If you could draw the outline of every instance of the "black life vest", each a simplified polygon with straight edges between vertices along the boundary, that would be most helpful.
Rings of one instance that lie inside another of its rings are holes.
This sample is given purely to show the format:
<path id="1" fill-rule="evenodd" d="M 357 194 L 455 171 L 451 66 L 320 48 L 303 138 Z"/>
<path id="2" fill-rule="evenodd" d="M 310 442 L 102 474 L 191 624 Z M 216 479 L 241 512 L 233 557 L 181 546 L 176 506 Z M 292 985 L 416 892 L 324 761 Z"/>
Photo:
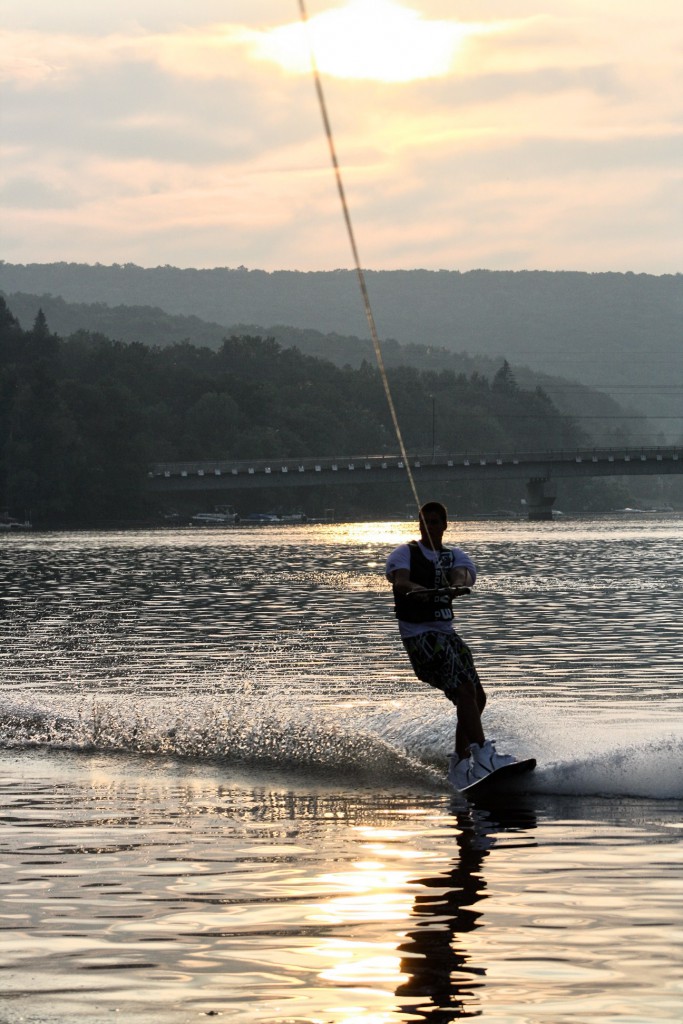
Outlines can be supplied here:
<path id="1" fill-rule="evenodd" d="M 394 586 L 395 615 L 402 621 L 413 623 L 422 623 L 436 621 L 444 622 L 453 620 L 452 597 L 447 594 L 432 594 L 427 601 L 403 594 L 397 594 Z M 410 552 L 410 580 L 429 589 L 450 586 L 448 572 L 450 568 L 451 554 L 450 549 L 443 549 L 439 553 L 445 565 L 433 562 L 423 554 L 417 541 L 411 541 L 408 545 Z"/>

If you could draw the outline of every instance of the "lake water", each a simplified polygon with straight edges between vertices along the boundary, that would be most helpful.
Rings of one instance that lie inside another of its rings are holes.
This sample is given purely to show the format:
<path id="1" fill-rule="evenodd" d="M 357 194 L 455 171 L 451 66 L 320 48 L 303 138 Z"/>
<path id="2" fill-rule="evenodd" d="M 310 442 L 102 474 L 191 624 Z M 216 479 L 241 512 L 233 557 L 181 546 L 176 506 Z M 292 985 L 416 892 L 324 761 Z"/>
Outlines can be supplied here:
<path id="1" fill-rule="evenodd" d="M 489 699 L 484 725 L 501 750 L 539 759 L 525 790 L 491 806 L 470 806 L 445 783 L 446 754 L 452 750 L 454 715 L 446 699 L 414 679 L 399 640 L 382 568 L 387 551 L 415 533 L 409 524 L 379 523 L 195 530 L 11 535 L 0 538 L 0 897 L 0 1021 L 187 1022 L 210 1018 L 276 1024 L 441 1024 L 469 1016 L 502 1024 L 640 1024 L 683 1020 L 683 671 L 681 655 L 683 516 L 640 516 L 584 520 L 453 523 L 446 538 L 472 553 L 481 573 L 474 592 L 456 603 L 457 628 L 472 646 Z"/>

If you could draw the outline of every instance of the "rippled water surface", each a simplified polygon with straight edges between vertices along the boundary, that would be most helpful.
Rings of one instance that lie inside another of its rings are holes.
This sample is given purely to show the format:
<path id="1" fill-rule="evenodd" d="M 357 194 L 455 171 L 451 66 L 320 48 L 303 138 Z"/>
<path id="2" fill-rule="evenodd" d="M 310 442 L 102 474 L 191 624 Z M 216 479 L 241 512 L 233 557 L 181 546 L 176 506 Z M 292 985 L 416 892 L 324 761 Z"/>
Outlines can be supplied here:
<path id="1" fill-rule="evenodd" d="M 0 1020 L 197 1020 L 206 1015 L 249 1021 L 382 1023 L 474 1017 L 500 1022 L 679 1021 L 683 998 L 683 689 L 680 629 L 683 550 L 683 520 L 677 516 L 585 521 L 454 523 L 448 538 L 473 553 L 481 574 L 474 593 L 457 604 L 457 627 L 472 646 L 489 698 L 485 724 L 501 748 L 539 759 L 526 791 L 494 807 L 470 807 L 444 783 L 445 757 L 452 747 L 453 715 L 443 697 L 413 679 L 399 642 L 382 564 L 390 548 L 413 535 L 407 524 L 361 524 L 165 532 L 38 534 L 0 538 L 2 616 L 0 620 L 0 896 Z"/>

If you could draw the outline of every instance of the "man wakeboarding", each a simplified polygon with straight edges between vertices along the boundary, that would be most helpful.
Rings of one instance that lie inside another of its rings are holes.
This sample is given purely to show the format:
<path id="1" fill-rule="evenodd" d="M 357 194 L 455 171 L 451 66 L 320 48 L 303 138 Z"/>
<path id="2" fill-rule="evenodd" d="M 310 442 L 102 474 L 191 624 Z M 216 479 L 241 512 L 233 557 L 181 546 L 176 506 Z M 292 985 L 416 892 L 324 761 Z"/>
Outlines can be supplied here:
<path id="1" fill-rule="evenodd" d="M 389 554 L 386 565 L 386 575 L 392 586 L 400 634 L 415 674 L 422 681 L 441 690 L 456 707 L 457 717 L 454 754 L 450 755 L 448 778 L 454 787 L 461 790 L 473 785 L 498 769 L 517 760 L 512 756 L 497 753 L 493 741 L 485 739 L 481 716 L 487 700 L 469 648 L 453 628 L 452 599 L 475 584 L 477 571 L 473 560 L 460 548 L 443 546 L 442 540 L 448 524 L 446 507 L 439 502 L 431 501 L 421 506 L 419 513 L 420 540 L 402 544 Z"/>

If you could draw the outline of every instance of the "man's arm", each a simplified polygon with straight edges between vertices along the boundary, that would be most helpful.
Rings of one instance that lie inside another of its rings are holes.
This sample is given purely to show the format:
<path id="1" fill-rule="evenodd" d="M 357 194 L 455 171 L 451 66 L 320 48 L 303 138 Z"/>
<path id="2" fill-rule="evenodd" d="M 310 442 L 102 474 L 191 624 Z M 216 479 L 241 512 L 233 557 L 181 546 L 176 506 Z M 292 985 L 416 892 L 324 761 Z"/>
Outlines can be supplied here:
<path id="1" fill-rule="evenodd" d="M 409 569 L 396 569 L 392 575 L 392 581 L 395 591 L 399 595 L 412 595 L 417 601 L 427 601 L 435 591 L 411 580 Z M 451 576 L 458 573 L 458 579 L 471 580 L 472 576 L 467 569 L 449 570 L 449 584 L 453 587 L 465 587 L 470 585 L 466 582 L 453 582 Z"/>
<path id="2" fill-rule="evenodd" d="M 392 574 L 391 578 L 395 591 L 398 595 L 402 595 L 424 591 L 426 588 L 416 582 L 411 581 L 409 569 L 402 568 L 395 570 Z"/>
<path id="3" fill-rule="evenodd" d="M 470 587 L 474 585 L 474 577 L 471 571 L 467 567 L 461 566 L 450 570 L 449 571 L 448 576 L 451 586 L 456 587 Z"/>
<path id="4" fill-rule="evenodd" d="M 477 576 L 477 570 L 475 564 L 469 555 L 460 548 L 452 548 L 452 565 L 448 572 L 448 579 L 451 586 L 460 588 L 464 587 L 467 588 L 474 586 Z"/>
<path id="5" fill-rule="evenodd" d="M 390 578 L 396 593 L 400 595 L 423 592 L 429 589 L 411 580 L 409 569 L 395 569 Z M 451 587 L 463 588 L 474 586 L 475 576 L 467 567 L 461 566 L 448 571 L 448 580 Z"/>

